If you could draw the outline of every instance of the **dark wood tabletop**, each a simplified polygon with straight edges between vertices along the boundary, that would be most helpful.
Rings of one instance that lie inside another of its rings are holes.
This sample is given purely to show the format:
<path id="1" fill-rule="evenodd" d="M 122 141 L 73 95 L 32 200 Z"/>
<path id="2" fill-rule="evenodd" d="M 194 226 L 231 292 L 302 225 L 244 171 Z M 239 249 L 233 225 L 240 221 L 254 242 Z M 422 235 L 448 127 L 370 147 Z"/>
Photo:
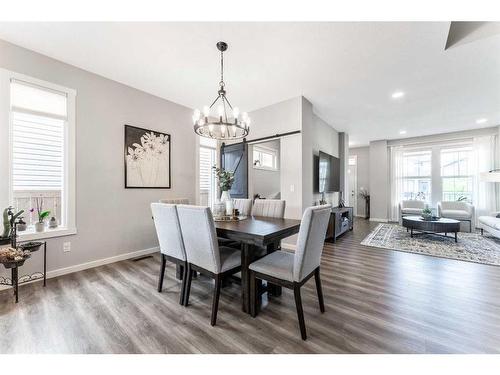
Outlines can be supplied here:
<path id="1" fill-rule="evenodd" d="M 264 247 L 270 244 L 297 233 L 300 228 L 300 220 L 289 219 L 270 218 L 266 217 L 248 216 L 247 218 L 237 221 L 219 222 L 215 222 L 215 224 L 218 236 L 235 240 L 246 243 Z"/>

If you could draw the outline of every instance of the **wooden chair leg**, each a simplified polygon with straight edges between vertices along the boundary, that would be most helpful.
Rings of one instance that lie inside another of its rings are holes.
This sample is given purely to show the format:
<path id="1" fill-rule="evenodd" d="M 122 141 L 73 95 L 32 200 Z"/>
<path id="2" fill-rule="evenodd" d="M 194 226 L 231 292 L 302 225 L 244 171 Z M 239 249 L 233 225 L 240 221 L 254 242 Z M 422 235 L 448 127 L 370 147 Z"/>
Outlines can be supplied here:
<path id="1" fill-rule="evenodd" d="M 220 274 L 219 274 L 215 276 L 215 282 L 213 299 L 212 304 L 211 325 L 214 326 L 216 325 L 217 314 L 218 310 L 218 306 L 219 300 L 222 281 L 222 278 Z"/>
<path id="2" fill-rule="evenodd" d="M 258 294 L 257 287 L 257 280 L 253 271 L 249 270 L 250 290 L 250 315 L 255 318 L 257 314 L 257 292 Z"/>
<path id="3" fill-rule="evenodd" d="M 296 307 L 299 323 L 301 334 L 302 340 L 306 340 L 307 336 L 306 335 L 306 330 L 303 311 L 302 303 L 301 299 L 300 286 L 296 283 L 294 283 L 294 294 Z"/>
<path id="4" fill-rule="evenodd" d="M 161 254 L 161 264 L 159 277 L 158 284 L 158 292 L 162 292 L 162 288 L 165 271 L 166 263 L 166 258 L 165 254 Z"/>
<path id="5" fill-rule="evenodd" d="M 181 289 L 179 304 L 184 305 L 186 291 L 187 273 L 188 271 L 187 262 L 184 263 L 183 271 Z"/>
<path id="6" fill-rule="evenodd" d="M 315 278 L 316 286 L 318 297 L 320 307 L 320 311 L 323 313 L 325 312 L 324 301 L 323 297 L 322 288 L 320 277 L 320 268 L 318 267 L 315 271 Z"/>
<path id="7" fill-rule="evenodd" d="M 189 300 L 190 292 L 192 277 L 191 267 L 189 263 L 188 263 L 186 269 L 187 267 L 186 273 L 187 277 L 185 291 L 184 302 L 184 306 L 188 306 Z"/>

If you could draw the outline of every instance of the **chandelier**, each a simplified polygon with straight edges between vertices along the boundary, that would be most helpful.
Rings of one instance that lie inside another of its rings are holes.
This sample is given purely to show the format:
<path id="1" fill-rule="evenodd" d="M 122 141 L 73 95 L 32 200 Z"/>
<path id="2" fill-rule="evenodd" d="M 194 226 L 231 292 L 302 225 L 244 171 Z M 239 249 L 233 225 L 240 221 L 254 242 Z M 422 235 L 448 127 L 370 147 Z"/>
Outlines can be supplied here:
<path id="1" fill-rule="evenodd" d="M 209 138 L 221 140 L 239 139 L 246 137 L 249 133 L 249 129 L 251 121 L 247 113 L 243 112 L 240 119 L 240 113 L 237 107 L 233 108 L 226 96 L 225 84 L 223 78 L 223 71 L 224 67 L 223 62 L 223 54 L 228 48 L 227 43 L 221 41 L 217 43 L 217 48 L 220 52 L 221 56 L 221 78 L 219 84 L 219 88 L 217 96 L 210 106 L 204 106 L 202 113 L 199 109 L 195 109 L 192 118 L 194 126 L 194 130 L 198 135 Z M 216 104 L 216 113 L 213 113 L 213 109 Z"/>

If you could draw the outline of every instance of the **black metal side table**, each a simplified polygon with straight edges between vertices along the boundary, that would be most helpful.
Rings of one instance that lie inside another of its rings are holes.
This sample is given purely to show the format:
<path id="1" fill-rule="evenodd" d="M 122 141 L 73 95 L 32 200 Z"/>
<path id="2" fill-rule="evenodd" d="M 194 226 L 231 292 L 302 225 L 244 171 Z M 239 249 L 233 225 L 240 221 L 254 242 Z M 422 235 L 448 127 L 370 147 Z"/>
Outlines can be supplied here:
<path id="1" fill-rule="evenodd" d="M 46 287 L 46 264 L 47 242 L 42 240 L 40 247 L 39 245 L 36 250 L 29 252 L 32 253 L 38 250 L 43 244 L 43 272 L 36 272 L 32 274 L 26 275 L 19 277 L 19 267 L 21 267 L 28 258 L 23 259 L 18 261 L 12 261 L 4 263 L 3 264 L 6 269 L 11 269 L 11 278 L 3 277 L 0 276 L 0 285 L 5 285 L 12 286 L 14 290 L 15 302 L 18 303 L 19 299 L 19 284 L 21 284 L 44 278 L 43 279 L 43 287 Z M 19 243 L 14 242 L 15 245 L 22 245 L 31 241 L 23 241 Z"/>

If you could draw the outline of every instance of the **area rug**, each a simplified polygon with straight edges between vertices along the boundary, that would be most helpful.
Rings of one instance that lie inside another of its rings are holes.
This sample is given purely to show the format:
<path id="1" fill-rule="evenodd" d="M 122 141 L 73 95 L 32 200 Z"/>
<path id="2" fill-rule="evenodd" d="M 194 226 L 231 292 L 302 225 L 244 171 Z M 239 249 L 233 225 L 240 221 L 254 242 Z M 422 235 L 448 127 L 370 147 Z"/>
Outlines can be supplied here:
<path id="1" fill-rule="evenodd" d="M 363 245 L 374 247 L 439 257 L 471 262 L 500 266 L 500 240 L 486 234 L 483 236 L 478 233 L 458 233 L 458 243 L 454 243 L 454 239 L 426 234 L 420 234 L 411 238 L 405 227 L 393 224 L 380 224 L 360 243 Z"/>

